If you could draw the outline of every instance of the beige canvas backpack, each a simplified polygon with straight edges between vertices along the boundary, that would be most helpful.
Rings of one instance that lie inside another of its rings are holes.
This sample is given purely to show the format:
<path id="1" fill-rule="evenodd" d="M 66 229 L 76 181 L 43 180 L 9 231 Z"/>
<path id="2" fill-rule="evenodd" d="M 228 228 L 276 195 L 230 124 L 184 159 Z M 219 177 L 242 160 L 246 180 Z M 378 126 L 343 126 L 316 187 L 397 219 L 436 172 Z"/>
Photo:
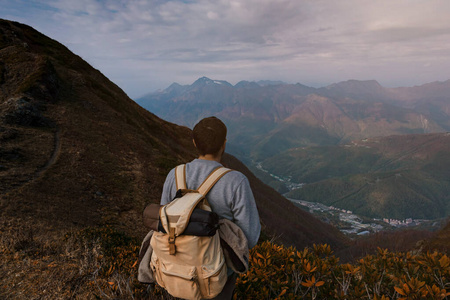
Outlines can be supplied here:
<path id="1" fill-rule="evenodd" d="M 182 191 L 182 197 L 176 198 L 171 202 L 160 209 L 160 220 L 166 233 L 162 232 L 154 232 L 150 242 L 153 249 L 150 265 L 153 271 L 157 283 L 168 291 L 172 296 L 185 299 L 209 299 L 218 295 L 222 290 L 227 280 L 227 268 L 221 245 L 218 231 L 212 236 L 182 235 L 195 208 L 200 208 L 204 210 L 212 211 L 206 199 L 206 195 L 209 191 L 220 178 L 231 170 L 220 166 L 212 172 L 197 190 L 188 190 L 186 184 L 185 165 L 179 165 L 175 171 L 177 189 Z"/>

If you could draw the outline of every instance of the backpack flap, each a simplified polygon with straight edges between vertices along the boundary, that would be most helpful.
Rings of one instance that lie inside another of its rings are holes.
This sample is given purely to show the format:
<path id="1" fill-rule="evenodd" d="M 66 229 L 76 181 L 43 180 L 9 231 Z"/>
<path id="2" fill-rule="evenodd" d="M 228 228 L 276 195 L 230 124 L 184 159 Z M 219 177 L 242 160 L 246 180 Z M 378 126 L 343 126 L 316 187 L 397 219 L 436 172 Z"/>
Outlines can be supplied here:
<path id="1" fill-rule="evenodd" d="M 196 192 L 191 192 L 186 194 L 181 198 L 177 198 L 168 204 L 162 207 L 160 211 L 160 219 L 163 227 L 166 232 L 170 232 L 170 227 L 175 228 L 175 236 L 178 236 L 182 234 L 187 226 L 191 215 L 196 206 L 204 199 L 203 195 Z"/>
<path id="2" fill-rule="evenodd" d="M 168 204 L 162 207 L 160 211 L 160 219 L 163 227 L 165 231 L 169 233 L 169 246 L 171 255 L 175 255 L 176 251 L 175 244 L 175 238 L 183 233 L 188 224 L 190 216 L 192 212 L 199 202 L 204 198 L 201 194 L 197 193 L 186 193 L 182 198 L 178 198 L 174 200 Z"/>

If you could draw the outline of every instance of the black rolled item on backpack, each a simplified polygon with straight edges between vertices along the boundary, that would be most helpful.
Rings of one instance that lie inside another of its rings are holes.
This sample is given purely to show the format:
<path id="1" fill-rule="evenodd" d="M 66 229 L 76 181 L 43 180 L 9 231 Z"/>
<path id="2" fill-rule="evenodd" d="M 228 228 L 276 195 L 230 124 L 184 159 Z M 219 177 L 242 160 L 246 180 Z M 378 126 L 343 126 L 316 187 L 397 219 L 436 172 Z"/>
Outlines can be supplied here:
<path id="1" fill-rule="evenodd" d="M 191 215 L 188 225 L 182 235 L 209 236 L 214 236 L 216 232 L 219 227 L 219 217 L 216 213 L 204 210 L 196 207 Z M 144 225 L 148 228 L 152 230 L 161 232 L 166 233 L 159 219 L 159 210 L 162 205 L 154 204 L 149 204 L 146 208 L 143 215 Z"/>
<path id="2" fill-rule="evenodd" d="M 206 236 L 214 236 L 219 226 L 219 217 L 216 213 L 204 210 L 199 208 L 195 208 L 191 216 L 188 224 L 186 228 L 183 233 L 183 235 Z M 158 231 L 166 233 L 160 221 L 158 224 Z"/>

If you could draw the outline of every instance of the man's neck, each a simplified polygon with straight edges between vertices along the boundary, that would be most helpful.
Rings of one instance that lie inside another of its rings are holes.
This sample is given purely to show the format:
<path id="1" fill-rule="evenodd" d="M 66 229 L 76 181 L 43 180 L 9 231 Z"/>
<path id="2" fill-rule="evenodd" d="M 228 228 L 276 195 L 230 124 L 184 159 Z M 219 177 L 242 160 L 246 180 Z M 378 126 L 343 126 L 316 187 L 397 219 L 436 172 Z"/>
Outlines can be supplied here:
<path id="1" fill-rule="evenodd" d="M 207 155 L 201 155 L 197 158 L 199 159 L 206 160 L 215 161 L 220 163 L 222 156 L 218 156 L 210 154 L 205 154 Z"/>

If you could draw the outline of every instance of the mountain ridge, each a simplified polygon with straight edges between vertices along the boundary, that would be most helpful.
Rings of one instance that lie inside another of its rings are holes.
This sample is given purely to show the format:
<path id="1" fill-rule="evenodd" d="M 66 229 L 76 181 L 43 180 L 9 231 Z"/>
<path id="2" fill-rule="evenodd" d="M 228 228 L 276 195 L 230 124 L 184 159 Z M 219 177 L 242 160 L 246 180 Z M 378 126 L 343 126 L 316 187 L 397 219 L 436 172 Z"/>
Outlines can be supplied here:
<path id="1" fill-rule="evenodd" d="M 14 224 L 20 228 L 33 225 L 34 230 L 54 231 L 67 230 L 76 227 L 111 225 L 133 236 L 143 237 L 146 231 L 142 223 L 142 211 L 148 203 L 159 203 L 165 177 L 171 168 L 196 158 L 190 129 L 167 122 L 140 107 L 115 84 L 61 44 L 44 36 L 28 26 L 0 19 L 0 59 L 1 63 L 0 116 L 0 179 L 0 211 L 5 224 Z M 348 242 L 335 228 L 292 206 L 288 201 L 255 178 L 245 167 L 234 158 L 227 155 L 223 163 L 246 173 L 251 181 L 264 229 L 264 235 L 268 238 L 281 235 L 282 242 L 299 246 L 322 242 L 326 242 L 340 248 Z M 291 206 L 290 210 L 282 210 L 287 206 Z"/>
<path id="2" fill-rule="evenodd" d="M 189 126 L 207 113 L 222 118 L 229 128 L 228 146 L 231 152 L 250 166 L 260 165 L 271 174 L 291 179 L 297 183 L 309 183 L 301 190 L 295 192 L 299 199 L 338 205 L 338 199 L 341 207 L 359 212 L 363 215 L 375 217 L 409 218 L 406 211 L 401 212 L 398 207 L 405 207 L 407 199 L 415 203 L 412 216 L 420 218 L 442 218 L 448 213 L 445 202 L 446 179 L 432 177 L 433 173 L 443 173 L 436 160 L 441 154 L 431 152 L 428 156 L 428 170 L 421 170 L 398 179 L 404 197 L 396 196 L 395 187 L 386 179 L 383 192 L 368 189 L 373 185 L 362 186 L 363 179 L 369 167 L 373 164 L 383 169 L 374 159 L 382 157 L 387 162 L 385 155 L 393 155 L 395 148 L 390 149 L 391 154 L 368 152 L 358 154 L 360 166 L 349 160 L 352 156 L 344 153 L 342 148 L 362 140 L 382 138 L 401 149 L 406 139 L 400 136 L 418 135 L 420 141 L 421 135 L 440 134 L 450 131 L 450 81 L 429 83 L 411 88 L 384 88 L 375 80 L 362 81 L 349 80 L 321 88 L 312 88 L 299 84 L 284 84 L 265 86 L 252 85 L 246 89 L 228 86 L 226 92 L 212 89 L 196 91 L 195 96 L 183 93 L 173 98 L 156 95 L 137 101 L 144 107 L 175 122 Z M 281 191 L 285 191 L 286 186 L 269 178 L 266 182 Z M 358 209 L 369 198 L 373 199 L 373 209 Z M 434 208 L 431 213 L 425 213 L 418 199 Z M 290 155 L 303 147 L 310 157 Z M 389 178 L 396 175 L 380 171 L 379 176 Z M 313 148 L 329 156 L 316 157 Z M 338 160 L 329 162 L 328 158 L 337 158 L 344 154 L 342 162 Z M 326 194 L 316 193 L 313 189 L 328 190 Z M 403 203 L 396 208 L 395 198 Z M 331 200 L 334 191 L 340 196 Z M 390 204 L 381 206 L 382 201 Z M 406 159 L 395 162 L 405 163 Z M 401 172 L 391 167 L 391 171 Z M 409 158 L 409 164 L 415 162 Z M 443 166 L 448 162 L 444 159 Z"/>
<path id="3" fill-rule="evenodd" d="M 231 127 L 229 143 L 233 149 L 240 149 L 242 153 L 248 153 L 248 157 L 238 157 L 245 160 L 260 160 L 293 147 L 344 143 L 356 139 L 379 136 L 414 133 L 444 132 L 450 130 L 450 102 L 445 92 L 450 89 L 450 81 L 439 83 L 442 90 L 436 98 L 430 97 L 429 84 L 411 88 L 384 88 L 376 80 L 366 81 L 349 80 L 321 88 L 313 88 L 298 84 L 284 84 L 259 86 L 255 83 L 239 83 L 235 86 L 219 86 L 215 84 L 203 88 L 194 88 L 195 84 L 186 86 L 169 95 L 165 92 L 150 94 L 135 101 L 143 107 L 170 121 L 190 127 L 203 117 L 209 115 L 216 115 L 221 118 Z M 427 100 L 404 101 L 410 93 L 427 95 Z M 267 141 L 278 140 L 276 146 L 270 145 L 271 151 L 267 150 Z M 260 145 L 250 147 L 243 141 L 243 137 L 254 145 Z M 214 81 L 203 76 L 203 80 Z M 296 136 L 295 140 L 287 136 Z M 316 132 L 311 136 L 310 131 Z"/>
<path id="4" fill-rule="evenodd" d="M 283 175 L 289 174 L 295 182 L 306 182 L 302 189 L 294 190 L 288 193 L 289 197 L 315 202 L 319 202 L 351 210 L 362 215 L 379 218 L 405 219 L 409 218 L 422 219 L 433 219 L 444 218 L 450 215 L 450 183 L 449 179 L 450 159 L 450 133 L 435 133 L 431 134 L 392 136 L 365 139 L 344 145 L 294 150 L 268 160 L 263 166 Z"/>

